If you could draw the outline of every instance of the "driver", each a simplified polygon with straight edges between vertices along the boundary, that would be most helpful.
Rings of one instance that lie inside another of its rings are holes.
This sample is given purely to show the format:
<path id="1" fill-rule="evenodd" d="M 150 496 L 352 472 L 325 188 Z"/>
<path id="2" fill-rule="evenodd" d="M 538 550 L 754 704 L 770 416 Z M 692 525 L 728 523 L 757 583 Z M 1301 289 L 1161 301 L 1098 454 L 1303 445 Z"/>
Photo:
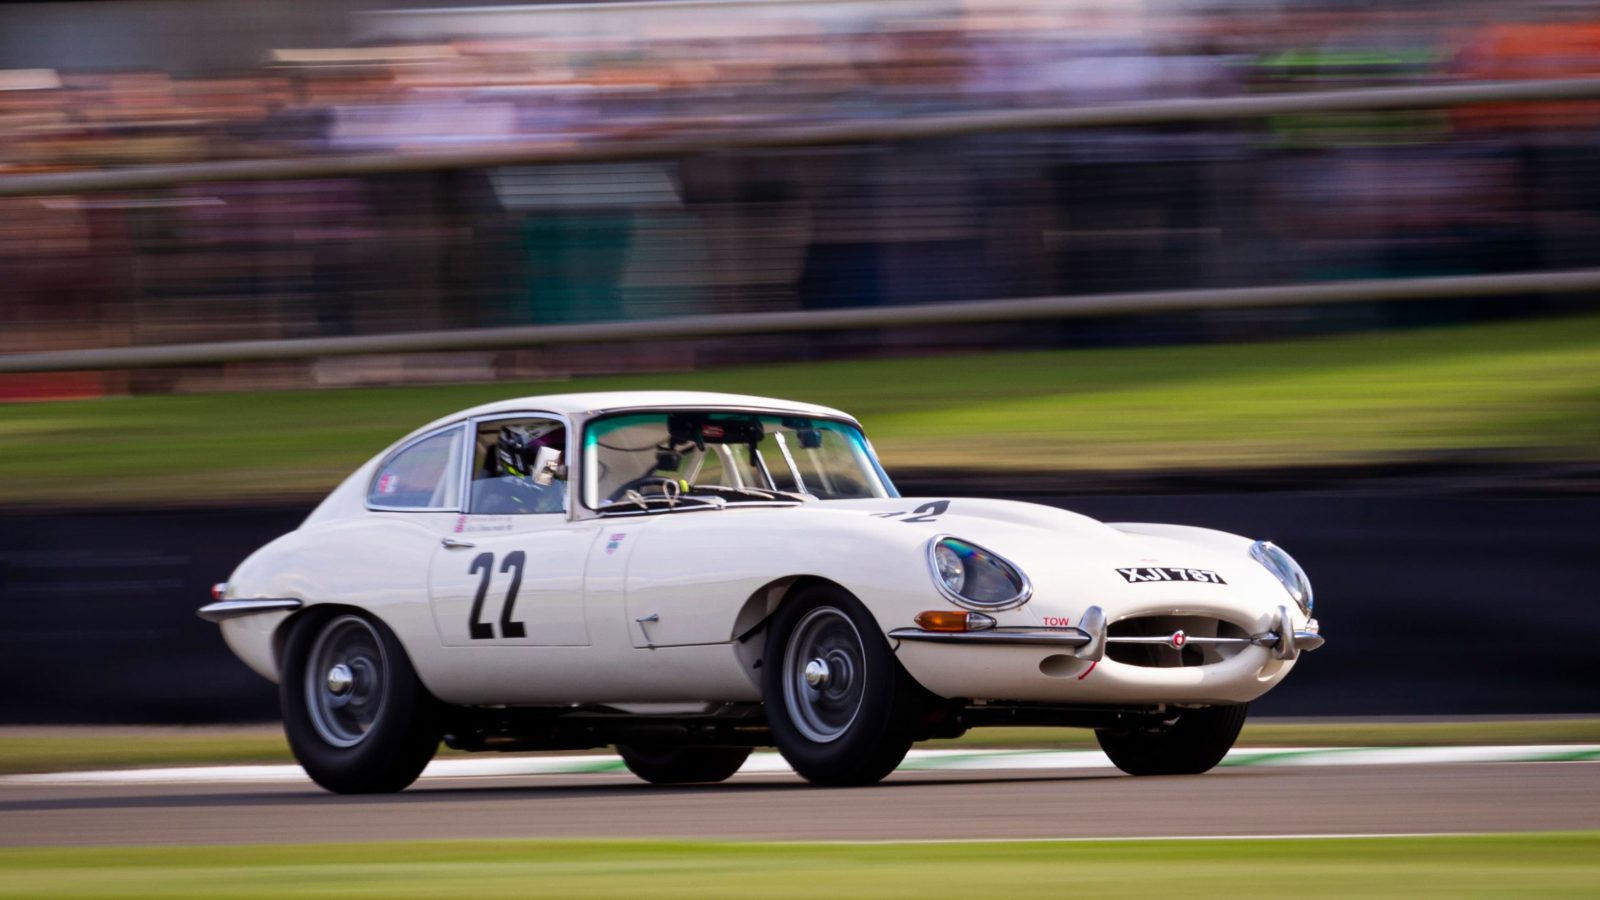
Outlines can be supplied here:
<path id="1" fill-rule="evenodd" d="M 550 448 L 559 452 L 565 445 L 565 430 L 560 423 L 517 424 L 501 426 L 496 442 L 484 455 L 483 472 L 474 479 L 473 512 L 485 514 L 514 514 L 559 512 L 564 509 L 565 483 L 547 477 L 541 485 L 536 462 L 540 448 Z"/>

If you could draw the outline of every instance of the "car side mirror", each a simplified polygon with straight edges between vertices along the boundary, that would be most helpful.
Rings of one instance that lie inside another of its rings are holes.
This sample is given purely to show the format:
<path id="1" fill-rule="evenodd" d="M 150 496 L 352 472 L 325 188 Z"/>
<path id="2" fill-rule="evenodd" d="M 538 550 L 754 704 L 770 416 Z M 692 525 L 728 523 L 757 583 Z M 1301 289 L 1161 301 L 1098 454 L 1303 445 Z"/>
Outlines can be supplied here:
<path id="1" fill-rule="evenodd" d="M 553 481 L 560 480 L 565 481 L 567 477 L 567 467 L 561 464 L 562 451 L 548 447 L 542 447 L 537 450 L 533 468 L 535 483 L 542 486 L 549 486 Z"/>

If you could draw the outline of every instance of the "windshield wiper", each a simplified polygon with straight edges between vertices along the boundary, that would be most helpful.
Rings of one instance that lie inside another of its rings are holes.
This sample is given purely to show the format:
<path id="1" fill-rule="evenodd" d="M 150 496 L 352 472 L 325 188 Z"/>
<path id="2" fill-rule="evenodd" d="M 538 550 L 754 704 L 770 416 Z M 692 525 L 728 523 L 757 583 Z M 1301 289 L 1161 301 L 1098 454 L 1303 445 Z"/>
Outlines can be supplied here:
<path id="1" fill-rule="evenodd" d="M 666 495 L 646 496 L 634 491 L 630 491 L 621 499 L 598 511 L 602 515 L 606 515 L 634 511 L 632 504 L 636 504 L 638 509 L 648 512 L 655 506 L 664 505 L 669 512 L 675 509 L 679 503 L 688 502 L 703 504 L 700 508 L 710 507 L 723 508 L 728 504 L 725 499 L 717 496 L 703 497 L 680 494 L 670 496 Z"/>
<path id="2" fill-rule="evenodd" d="M 740 494 L 770 500 L 789 499 L 802 502 L 810 499 L 812 495 L 776 489 L 769 489 L 750 487 L 736 487 L 721 485 L 690 485 L 689 493 L 684 496 L 689 496 L 698 491 L 705 491 L 710 492 L 715 496 L 723 493 Z"/>

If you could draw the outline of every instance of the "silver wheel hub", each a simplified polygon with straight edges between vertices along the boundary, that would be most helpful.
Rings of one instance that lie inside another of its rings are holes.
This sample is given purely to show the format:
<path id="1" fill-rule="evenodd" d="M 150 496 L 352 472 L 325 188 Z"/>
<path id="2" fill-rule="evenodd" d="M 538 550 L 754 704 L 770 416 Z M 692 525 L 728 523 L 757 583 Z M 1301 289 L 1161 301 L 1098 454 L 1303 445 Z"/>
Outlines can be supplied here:
<path id="1" fill-rule="evenodd" d="M 827 685 L 830 677 L 829 667 L 826 661 L 820 658 L 812 660 L 806 664 L 803 674 L 807 685 L 815 689 L 821 689 Z"/>
<path id="2" fill-rule="evenodd" d="M 343 695 L 349 692 L 354 682 L 354 675 L 349 666 L 342 662 L 333 666 L 327 673 L 327 688 L 333 695 Z"/>
<path id="3" fill-rule="evenodd" d="M 303 670 L 305 703 L 312 724 L 320 738 L 331 746 L 345 748 L 361 743 L 380 721 L 385 710 L 388 684 L 387 663 L 382 641 L 372 624 L 358 616 L 346 615 L 334 619 L 325 625 L 314 641 Z"/>
<path id="4" fill-rule="evenodd" d="M 861 635 L 847 614 L 837 608 L 824 606 L 807 612 L 795 626 L 789 637 L 783 659 L 783 700 L 788 719 L 805 739 L 817 743 L 829 743 L 844 737 L 854 723 L 865 697 L 866 681 L 865 647 Z"/>

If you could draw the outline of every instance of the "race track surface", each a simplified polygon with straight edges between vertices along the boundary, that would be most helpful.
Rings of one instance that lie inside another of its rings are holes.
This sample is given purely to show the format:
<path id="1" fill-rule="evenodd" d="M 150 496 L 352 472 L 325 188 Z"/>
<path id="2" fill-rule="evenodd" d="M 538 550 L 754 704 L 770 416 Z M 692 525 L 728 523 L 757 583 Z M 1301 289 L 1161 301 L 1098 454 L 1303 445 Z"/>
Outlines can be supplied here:
<path id="1" fill-rule="evenodd" d="M 303 783 L 135 785 L 0 785 L 0 846 L 364 841 L 445 838 L 714 838 L 756 840 L 891 840 L 1186 836 L 1446 833 L 1600 828 L 1600 763 L 1571 763 L 1227 769 L 1192 777 L 1131 778 L 1109 769 L 1071 771 L 903 772 L 872 788 L 824 789 L 807 786 L 791 775 L 741 775 L 722 785 L 664 788 L 644 784 L 628 775 L 539 776 L 515 778 L 434 778 L 397 795 L 340 798 Z"/>

